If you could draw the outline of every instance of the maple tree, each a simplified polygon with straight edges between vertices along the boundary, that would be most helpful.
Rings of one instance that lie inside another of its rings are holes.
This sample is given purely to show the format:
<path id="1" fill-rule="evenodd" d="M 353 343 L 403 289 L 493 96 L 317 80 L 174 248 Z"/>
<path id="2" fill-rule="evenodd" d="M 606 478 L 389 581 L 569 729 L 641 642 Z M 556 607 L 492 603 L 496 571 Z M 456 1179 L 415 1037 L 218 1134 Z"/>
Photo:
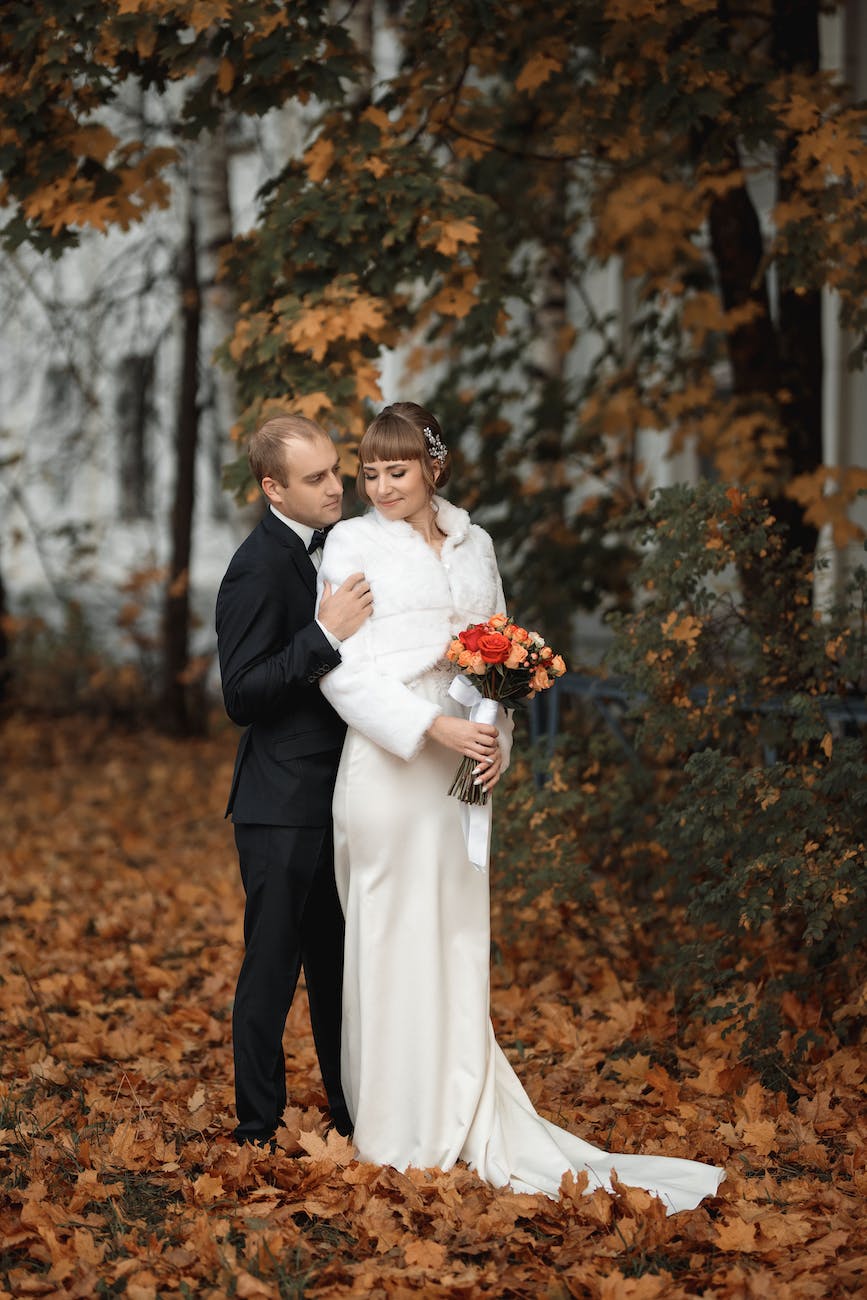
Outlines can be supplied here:
<path id="1" fill-rule="evenodd" d="M 177 155 L 170 142 L 150 144 L 129 133 L 122 109 L 125 93 L 175 91 L 173 120 L 189 135 L 218 124 L 221 104 L 229 101 L 237 111 L 261 114 L 293 96 L 340 94 L 340 78 L 353 72 L 352 44 L 344 27 L 328 20 L 327 6 L 316 3 L 285 5 L 276 0 L 35 0 L 10 0 L 0 12 L 0 170 L 0 203 L 12 210 L 2 232 L 5 245 L 13 247 L 25 240 L 52 254 L 78 241 L 82 229 L 129 228 L 151 207 L 167 204 L 171 177 L 165 172 Z"/>
<path id="2" fill-rule="evenodd" d="M 304 155 L 287 160 L 267 185 L 257 227 L 237 241 L 225 273 L 237 292 L 239 317 L 225 355 L 237 372 L 241 438 L 270 409 L 288 404 L 333 426 L 352 443 L 379 397 L 379 349 L 399 345 L 410 350 L 406 382 L 440 411 L 460 454 L 456 488 L 496 534 L 518 609 L 564 644 L 569 609 L 629 598 L 630 546 L 613 532 L 624 508 L 648 492 L 639 459 L 644 432 L 664 430 L 676 448 L 691 442 L 724 479 L 758 487 L 789 526 L 791 542 L 811 552 L 819 524 L 831 521 L 838 545 L 858 534 L 847 514 L 864 472 L 821 465 L 821 290 L 834 289 L 847 326 L 864 328 L 864 269 L 859 253 L 865 173 L 864 114 L 839 76 L 818 68 L 818 1 L 764 0 L 742 11 L 721 0 L 564 1 L 529 7 L 510 0 L 429 0 L 370 12 L 393 29 L 398 66 L 375 82 L 370 44 L 322 3 L 286 5 L 274 0 L 119 0 L 74 4 L 7 5 L 0 25 L 3 198 L 12 213 L 4 238 L 54 250 L 88 227 L 125 226 L 167 197 L 179 140 L 128 138 L 117 110 L 129 88 L 167 96 L 181 139 L 215 123 L 224 111 L 258 114 L 292 99 L 314 103 Z M 610 267 L 623 267 L 631 301 L 627 322 L 599 309 L 593 283 Z M 228 479 L 241 496 L 250 489 L 241 457 Z M 766 223 L 756 195 L 768 194 Z"/>
<path id="3" fill-rule="evenodd" d="M 375 364 L 380 346 L 413 345 L 406 382 L 435 407 L 462 453 L 455 488 L 494 532 L 521 611 L 563 639 L 571 608 L 598 603 L 601 589 L 626 600 L 632 553 L 611 536 L 624 507 L 647 496 L 639 443 L 646 430 L 665 431 L 676 449 L 690 442 L 723 479 L 760 489 L 789 530 L 790 544 L 812 553 L 818 525 L 831 520 L 838 546 L 859 535 L 846 510 L 863 484 L 863 471 L 821 466 L 821 290 L 837 291 L 845 324 L 862 328 L 866 283 L 859 249 L 865 173 L 864 114 L 838 76 L 818 69 L 818 4 L 761 3 L 742 12 L 719 0 L 527 6 L 434 0 L 402 8 L 397 24 L 402 63 L 365 101 L 333 106 L 322 116 L 304 158 L 289 164 L 269 192 L 258 229 L 237 245 L 230 269 L 245 305 L 228 353 L 238 369 L 250 427 L 270 400 L 300 402 L 307 413 L 358 431 L 377 392 Z M 622 266 L 634 301 L 629 325 L 596 307 L 592 278 L 611 265 Z M 757 187 L 768 193 L 769 225 L 758 207 Z M 233 483 L 244 490 L 241 462 Z"/>

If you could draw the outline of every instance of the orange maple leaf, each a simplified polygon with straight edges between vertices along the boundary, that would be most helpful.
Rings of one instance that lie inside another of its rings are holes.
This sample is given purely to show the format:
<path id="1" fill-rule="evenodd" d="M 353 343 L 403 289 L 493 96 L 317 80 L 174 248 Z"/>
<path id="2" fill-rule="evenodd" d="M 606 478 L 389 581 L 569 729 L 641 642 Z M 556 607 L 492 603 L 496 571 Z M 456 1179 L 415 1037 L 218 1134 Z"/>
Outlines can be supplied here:
<path id="1" fill-rule="evenodd" d="M 335 155 L 335 149 L 333 143 L 326 137 L 320 136 L 307 151 L 304 156 L 304 161 L 308 176 L 313 183 L 318 185 L 322 182 L 330 169 Z"/>
<path id="2" fill-rule="evenodd" d="M 450 221 L 443 222 L 438 228 L 434 246 L 440 252 L 447 256 L 454 256 L 462 245 L 471 245 L 478 242 L 480 233 L 477 225 L 471 219 L 457 218 Z"/>
<path id="3" fill-rule="evenodd" d="M 213 1176 L 207 1173 L 202 1173 L 192 1184 L 197 1200 L 207 1203 L 212 1202 L 222 1197 L 224 1193 L 224 1187 L 222 1178 Z"/>
<path id="4" fill-rule="evenodd" d="M 524 66 L 515 83 L 517 90 L 521 92 L 530 92 L 535 90 L 550 78 L 552 74 L 562 68 L 561 61 L 543 52 L 535 52 Z"/>
<path id="5" fill-rule="evenodd" d="M 732 1218 L 716 1224 L 714 1229 L 716 1242 L 721 1251 L 751 1252 L 758 1250 L 756 1227 L 755 1223 L 749 1223 L 739 1218 Z"/>
<path id="6" fill-rule="evenodd" d="M 426 1241 L 418 1240 L 408 1243 L 404 1248 L 404 1257 L 408 1265 L 429 1269 L 441 1269 L 447 1260 L 448 1254 L 446 1247 L 434 1241 Z"/>

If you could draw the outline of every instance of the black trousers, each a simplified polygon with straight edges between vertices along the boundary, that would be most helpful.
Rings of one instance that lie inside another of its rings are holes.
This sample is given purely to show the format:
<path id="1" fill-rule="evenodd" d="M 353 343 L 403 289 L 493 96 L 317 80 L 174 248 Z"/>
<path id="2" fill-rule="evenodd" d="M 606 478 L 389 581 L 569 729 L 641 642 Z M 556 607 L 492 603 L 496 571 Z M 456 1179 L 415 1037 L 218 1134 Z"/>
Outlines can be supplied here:
<path id="1" fill-rule="evenodd" d="M 334 879 L 332 831 L 330 827 L 291 827 L 236 824 L 235 836 L 246 899 L 244 923 L 245 954 L 238 979 L 233 1014 L 233 1037 L 237 1123 L 234 1136 L 239 1141 L 269 1138 L 278 1126 L 287 1100 L 282 1034 L 303 964 L 315 1043 L 332 1118 L 338 1130 L 347 1134 L 351 1128 L 340 1080 L 340 1038 L 344 923 Z"/>

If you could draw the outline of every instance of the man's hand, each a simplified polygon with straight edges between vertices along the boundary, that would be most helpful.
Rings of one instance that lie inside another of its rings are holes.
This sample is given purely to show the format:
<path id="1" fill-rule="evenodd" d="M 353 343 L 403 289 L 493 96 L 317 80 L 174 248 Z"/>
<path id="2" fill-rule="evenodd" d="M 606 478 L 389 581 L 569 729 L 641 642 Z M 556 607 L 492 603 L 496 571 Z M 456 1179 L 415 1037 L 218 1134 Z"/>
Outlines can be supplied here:
<path id="1" fill-rule="evenodd" d="M 350 575 L 332 594 L 331 583 L 325 582 L 317 616 L 320 623 L 339 641 L 343 641 L 357 631 L 372 612 L 373 604 L 372 593 L 363 573 L 359 572 Z"/>
<path id="2" fill-rule="evenodd" d="M 476 760 L 479 782 L 486 791 L 490 791 L 499 779 L 502 764 L 502 760 L 497 729 L 493 725 L 474 722 L 448 715 L 438 715 L 428 729 L 427 734 L 434 740 L 446 747 Z"/>

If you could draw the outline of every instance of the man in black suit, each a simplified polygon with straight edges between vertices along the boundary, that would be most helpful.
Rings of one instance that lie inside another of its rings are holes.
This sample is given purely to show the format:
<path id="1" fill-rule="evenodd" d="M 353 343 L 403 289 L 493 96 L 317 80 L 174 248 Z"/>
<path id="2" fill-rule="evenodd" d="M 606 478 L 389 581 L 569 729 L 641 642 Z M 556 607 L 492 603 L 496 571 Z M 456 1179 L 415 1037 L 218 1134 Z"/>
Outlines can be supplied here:
<path id="1" fill-rule="evenodd" d="M 287 1102 L 282 1036 L 300 970 L 304 966 L 314 1038 L 333 1123 L 346 1134 L 351 1128 L 340 1081 L 340 1028 L 344 924 L 334 881 L 331 803 L 345 726 L 319 691 L 319 678 L 340 662 L 339 643 L 358 629 L 371 612 L 372 596 L 362 574 L 354 574 L 334 593 L 326 583 L 318 618 L 314 618 L 316 575 L 325 528 L 340 519 L 343 488 L 336 447 L 315 422 L 291 414 L 269 420 L 252 436 L 248 459 L 270 508 L 233 556 L 217 596 L 216 627 L 225 708 L 233 721 L 246 728 L 240 740 L 227 812 L 232 816 L 246 901 L 244 923 L 245 953 L 237 985 L 233 1016 L 237 1141 L 270 1142 Z"/>

